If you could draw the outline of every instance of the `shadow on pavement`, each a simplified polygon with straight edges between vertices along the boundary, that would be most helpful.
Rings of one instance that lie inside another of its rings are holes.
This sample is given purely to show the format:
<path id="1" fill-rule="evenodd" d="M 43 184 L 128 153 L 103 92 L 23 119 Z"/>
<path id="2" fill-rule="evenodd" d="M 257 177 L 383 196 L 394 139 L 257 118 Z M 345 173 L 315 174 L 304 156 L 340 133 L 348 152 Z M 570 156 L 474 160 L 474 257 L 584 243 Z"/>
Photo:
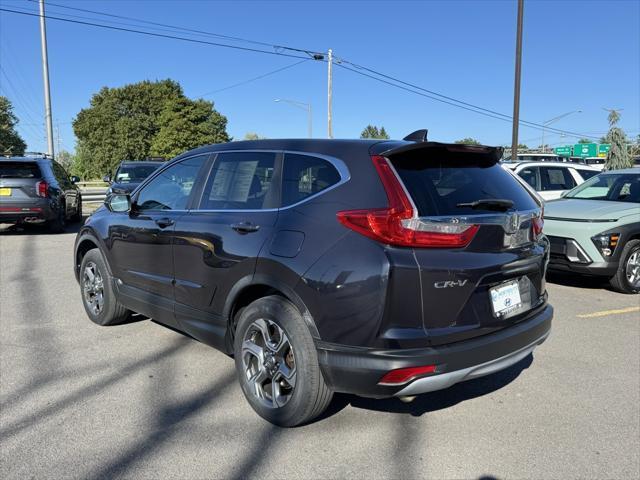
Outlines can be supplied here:
<path id="1" fill-rule="evenodd" d="M 24 224 L 20 225 L 10 224 L 0 224 L 0 235 L 60 235 L 57 233 L 53 233 L 49 231 L 46 225 L 42 224 Z M 61 234 L 77 233 L 86 220 L 87 216 L 83 216 L 82 221 L 67 224 L 63 233 Z"/>
<path id="2" fill-rule="evenodd" d="M 412 416 L 420 416 L 427 413 L 448 408 L 464 401 L 483 396 L 498 390 L 515 380 L 521 372 L 529 367 L 533 360 L 533 355 L 531 354 L 516 364 L 500 372 L 484 377 L 460 383 L 444 390 L 418 395 L 415 400 L 409 403 L 404 403 L 396 398 L 377 399 L 367 398 L 344 394 L 336 394 L 329 408 L 317 421 L 331 416 L 339 412 L 348 405 L 357 408 L 374 411 L 408 414 Z"/>
<path id="3" fill-rule="evenodd" d="M 549 283 L 565 286 L 589 289 L 604 289 L 613 291 L 610 285 L 607 277 L 603 277 L 586 275 L 581 275 L 576 273 L 562 272 L 548 272 L 546 278 Z"/>

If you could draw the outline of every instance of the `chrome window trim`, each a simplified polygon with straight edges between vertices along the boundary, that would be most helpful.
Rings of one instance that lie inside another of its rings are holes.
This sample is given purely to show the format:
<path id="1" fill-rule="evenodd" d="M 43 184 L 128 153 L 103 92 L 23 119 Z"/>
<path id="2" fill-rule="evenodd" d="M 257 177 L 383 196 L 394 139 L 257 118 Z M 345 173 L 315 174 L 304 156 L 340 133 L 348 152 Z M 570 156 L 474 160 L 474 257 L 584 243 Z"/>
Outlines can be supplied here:
<path id="1" fill-rule="evenodd" d="M 249 213 L 266 212 L 276 212 L 290 209 L 298 206 L 322 195 L 348 182 L 351 178 L 350 171 L 344 162 L 338 158 L 318 153 L 310 152 L 287 150 L 259 149 L 228 150 L 211 152 L 216 155 L 227 153 L 271 153 L 284 155 L 282 163 L 284 170 L 284 164 L 287 154 L 293 154 L 319 158 L 328 162 L 337 170 L 340 177 L 340 181 L 325 189 L 309 196 L 295 203 L 277 208 L 259 209 L 199 209 L 195 208 L 188 211 L 191 213 L 202 213 L 245 212 Z M 212 168 L 215 164 L 215 160 Z"/>

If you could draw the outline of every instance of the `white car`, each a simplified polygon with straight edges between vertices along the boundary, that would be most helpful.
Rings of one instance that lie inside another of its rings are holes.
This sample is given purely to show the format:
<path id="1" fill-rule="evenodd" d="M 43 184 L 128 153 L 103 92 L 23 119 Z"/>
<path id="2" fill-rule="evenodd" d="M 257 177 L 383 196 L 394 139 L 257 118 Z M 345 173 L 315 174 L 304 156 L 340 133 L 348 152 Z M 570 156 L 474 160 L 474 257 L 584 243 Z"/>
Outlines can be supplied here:
<path id="1" fill-rule="evenodd" d="M 528 184 L 545 200 L 553 200 L 561 197 L 563 193 L 581 184 L 588 179 L 600 173 L 600 169 L 596 167 L 566 162 L 520 162 L 518 163 L 504 163 L 503 166 L 511 170 Z"/>

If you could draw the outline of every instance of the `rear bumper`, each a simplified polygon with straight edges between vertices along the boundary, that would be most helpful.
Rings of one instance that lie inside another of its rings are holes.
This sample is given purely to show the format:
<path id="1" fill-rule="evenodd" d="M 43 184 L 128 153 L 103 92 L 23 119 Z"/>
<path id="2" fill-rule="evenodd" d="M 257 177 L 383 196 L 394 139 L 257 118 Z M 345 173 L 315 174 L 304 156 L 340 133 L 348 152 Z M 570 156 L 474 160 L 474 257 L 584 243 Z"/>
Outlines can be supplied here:
<path id="1" fill-rule="evenodd" d="M 471 339 L 450 344 L 418 349 L 378 350 L 321 343 L 317 344 L 319 361 L 326 380 L 335 391 L 371 397 L 383 397 L 413 395 L 447 388 L 459 382 L 486 375 L 505 369 L 529 355 L 537 346 L 545 341 L 550 332 L 553 313 L 553 308 L 548 304 L 532 312 L 530 316 L 517 324 L 494 333 Z M 411 381 L 405 384 L 392 386 L 378 384 L 381 378 L 391 370 L 427 365 L 436 365 L 435 373 Z"/>
<path id="2" fill-rule="evenodd" d="M 55 217 L 55 213 L 46 199 L 29 202 L 0 202 L 0 223 L 16 223 L 27 222 L 36 223 L 46 221 Z"/>

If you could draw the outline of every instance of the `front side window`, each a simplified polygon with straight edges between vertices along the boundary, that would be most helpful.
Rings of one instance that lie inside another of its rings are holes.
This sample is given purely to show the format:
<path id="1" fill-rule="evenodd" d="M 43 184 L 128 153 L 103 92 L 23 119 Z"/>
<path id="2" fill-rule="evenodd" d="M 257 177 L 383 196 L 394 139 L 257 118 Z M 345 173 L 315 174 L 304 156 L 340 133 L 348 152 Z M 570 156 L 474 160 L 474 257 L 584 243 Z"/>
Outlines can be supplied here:
<path id="1" fill-rule="evenodd" d="M 186 208 L 190 194 L 198 174 L 208 155 L 200 155 L 185 160 L 175 164 L 164 170 L 147 184 L 140 192 L 136 201 L 136 208 L 138 211 L 161 210 L 182 210 Z"/>
<path id="2" fill-rule="evenodd" d="M 222 153 L 217 156 L 205 187 L 200 208 L 206 210 L 258 210 L 276 207 L 276 192 L 273 183 L 275 164 L 275 153 L 267 152 L 231 152 L 229 153 Z"/>
<path id="3" fill-rule="evenodd" d="M 317 157 L 299 154 L 285 154 L 283 174 L 283 182 L 282 205 L 285 206 L 294 204 L 306 198 L 330 187 L 338 183 L 341 178 L 339 173 L 333 165 L 327 161 Z"/>
<path id="4" fill-rule="evenodd" d="M 542 190 L 547 191 L 567 190 L 575 187 L 575 182 L 568 169 L 560 167 L 543 167 L 540 169 Z"/>

